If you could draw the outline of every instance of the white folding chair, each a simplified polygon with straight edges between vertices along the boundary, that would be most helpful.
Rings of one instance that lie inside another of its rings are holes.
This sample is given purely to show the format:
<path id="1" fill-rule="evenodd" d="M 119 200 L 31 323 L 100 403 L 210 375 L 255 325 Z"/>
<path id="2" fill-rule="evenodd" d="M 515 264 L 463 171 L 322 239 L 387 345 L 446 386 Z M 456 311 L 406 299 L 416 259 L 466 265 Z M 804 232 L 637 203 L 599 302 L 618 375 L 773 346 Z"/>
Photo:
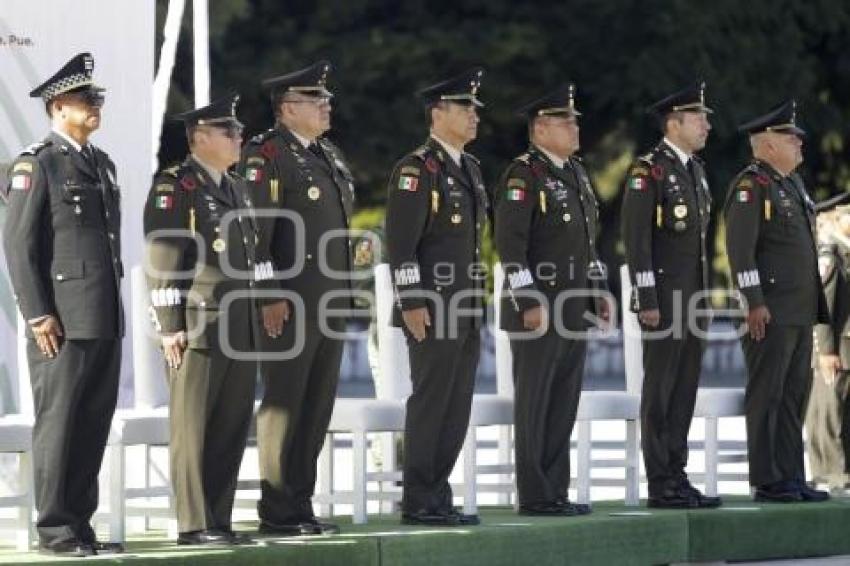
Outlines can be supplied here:
<path id="1" fill-rule="evenodd" d="M 0 518 L 0 530 L 12 533 L 16 550 L 27 551 L 35 538 L 33 508 L 32 441 L 33 418 L 32 413 L 32 401 L 28 367 L 25 353 L 24 322 L 18 313 L 17 323 L 18 333 L 18 380 L 12 386 L 18 412 L 0 415 L 0 454 L 17 454 L 17 466 L 14 474 L 10 474 L 14 479 L 14 485 L 8 485 L 0 499 L 0 508 L 13 508 L 15 512 L 12 518 Z"/>
<path id="2" fill-rule="evenodd" d="M 169 442 L 168 396 L 162 356 L 151 334 L 148 293 L 142 266 L 136 265 L 131 270 L 131 305 L 130 320 L 132 325 L 135 408 L 116 410 L 110 433 L 106 463 L 108 474 L 107 500 L 109 507 L 110 538 L 117 543 L 125 539 L 127 518 L 142 517 L 147 530 L 153 517 L 168 519 L 169 536 L 176 536 L 176 523 L 172 509 L 172 494 L 168 479 L 168 470 L 157 465 L 151 451 L 156 447 L 167 447 Z M 127 487 L 127 448 L 142 447 L 144 451 L 144 485 L 140 487 Z M 157 485 L 151 484 L 154 478 L 158 479 Z"/>
<path id="3" fill-rule="evenodd" d="M 638 504 L 639 473 L 639 446 L 638 441 L 639 398 L 631 392 L 623 391 L 582 391 L 576 418 L 577 453 L 576 478 L 576 500 L 581 503 L 590 503 L 591 485 L 610 486 L 623 486 L 625 490 L 625 500 L 628 505 Z M 595 421 L 624 421 L 626 426 L 626 435 L 624 447 L 624 458 L 593 458 L 592 423 Z M 498 388 L 502 394 L 513 398 L 512 356 L 507 333 L 496 329 L 496 348 Z M 621 468 L 625 470 L 623 479 L 592 478 L 593 468 Z M 502 285 L 498 279 L 504 276 L 501 266 L 497 264 L 495 271 L 497 278 L 495 287 L 496 297 L 495 302 L 499 300 Z"/>
<path id="4" fill-rule="evenodd" d="M 720 464 L 746 462 L 746 453 L 741 451 L 721 451 L 718 436 L 719 418 L 744 416 L 744 388 L 719 388 L 699 387 L 695 406 L 694 417 L 705 419 L 705 439 L 704 443 L 705 469 L 704 474 L 693 474 L 689 476 L 696 481 L 703 478 L 706 495 L 711 496 L 717 495 Z M 644 376 L 642 360 L 642 351 L 640 331 L 637 315 L 628 308 L 632 291 L 632 287 L 627 266 L 623 264 L 620 269 L 622 294 L 624 350 L 627 389 L 640 394 Z M 709 345 L 714 341 L 727 341 L 732 338 L 726 333 L 709 331 Z M 724 479 L 739 481 L 745 481 L 747 476 L 739 474 L 724 474 Z"/>
<path id="5" fill-rule="evenodd" d="M 504 276 L 501 264 L 497 263 L 494 267 L 494 318 L 493 335 L 496 354 L 497 394 L 474 394 L 472 404 L 469 423 L 461 455 L 463 466 L 463 480 L 462 489 L 464 513 L 473 514 L 477 512 L 478 493 L 496 493 L 499 497 L 497 502 L 507 504 L 515 490 L 513 478 L 514 468 L 512 461 L 512 451 L 511 438 L 514 419 L 514 406 L 512 376 L 509 358 L 506 366 L 503 359 L 505 347 L 510 355 L 510 347 L 506 332 L 499 329 L 500 319 L 499 303 Z M 478 440 L 478 428 L 488 426 L 499 426 L 496 464 L 479 464 L 477 456 Z M 479 475 L 498 475 L 498 480 L 494 483 L 478 483 Z"/>
<path id="6" fill-rule="evenodd" d="M 386 385 L 386 399 L 336 399 L 328 433 L 319 461 L 319 489 L 313 499 L 319 506 L 320 515 L 333 515 L 334 504 L 352 504 L 352 522 L 359 524 L 367 522 L 367 503 L 371 500 L 379 500 L 381 510 L 390 511 L 392 502 L 401 500 L 401 492 L 396 489 L 384 490 L 386 484 L 392 485 L 401 479 L 401 473 L 395 470 L 395 445 L 391 436 L 404 431 L 405 409 L 404 399 L 410 393 L 409 370 L 406 342 L 401 329 L 390 326 L 394 294 L 388 264 L 375 265 L 375 295 L 381 377 Z M 352 465 L 351 474 L 353 486 L 350 492 L 334 489 L 334 442 L 337 435 L 352 435 Z M 367 449 L 370 435 L 382 434 L 385 440 L 383 452 L 384 470 L 367 473 Z M 369 492 L 368 486 L 370 482 L 378 482 L 378 492 Z"/>

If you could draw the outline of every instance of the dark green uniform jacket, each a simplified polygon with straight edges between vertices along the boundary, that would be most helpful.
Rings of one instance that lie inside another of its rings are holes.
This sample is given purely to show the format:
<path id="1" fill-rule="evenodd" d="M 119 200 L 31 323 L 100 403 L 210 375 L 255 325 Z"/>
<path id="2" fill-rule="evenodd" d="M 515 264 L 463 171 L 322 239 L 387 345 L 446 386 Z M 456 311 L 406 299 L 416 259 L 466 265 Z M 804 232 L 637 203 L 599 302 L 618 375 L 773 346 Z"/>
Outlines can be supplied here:
<path id="1" fill-rule="evenodd" d="M 328 293 L 338 293 L 339 297 L 329 303 L 330 308 L 351 309 L 351 301 L 343 296 L 350 292 L 351 246 L 348 230 L 355 200 L 353 177 L 340 150 L 329 141 L 320 138 L 314 150 L 306 149 L 286 127 L 279 126 L 251 139 L 244 149 L 239 169 L 249 182 L 256 207 L 263 211 L 277 211 L 288 215 L 282 218 L 260 216 L 261 238 L 258 248 L 272 257 L 274 269 L 281 274 L 278 280 L 265 284 L 261 288 L 280 288 L 294 293 L 304 300 L 307 320 L 316 320 L 321 298 Z"/>
<path id="2" fill-rule="evenodd" d="M 481 258 L 481 231 L 486 222 L 488 201 L 478 161 L 468 153 L 461 154 L 461 166 L 457 165 L 436 140 L 430 138 L 425 144 L 399 161 L 396 165 L 389 182 L 386 221 L 387 252 L 398 297 L 394 317 L 394 325 L 401 326 L 401 310 L 409 310 L 428 305 L 430 310 L 435 308 L 435 302 L 442 302 L 438 319 L 431 310 L 432 325 L 437 325 L 451 310 L 452 298 L 461 293 L 455 300 L 460 309 L 481 309 L 479 316 L 459 316 L 457 322 L 462 326 L 480 326 L 483 315 L 483 301 L 475 295 L 483 294 L 485 279 Z"/>
<path id="3" fill-rule="evenodd" d="M 774 323 L 785 325 L 809 325 L 828 320 L 828 310 L 817 268 L 814 229 L 814 206 L 797 174 L 784 177 L 764 161 L 754 161 L 735 177 L 730 186 L 725 206 L 727 250 L 733 283 L 747 300 L 749 308 L 767 305 Z"/>
<path id="4" fill-rule="evenodd" d="M 510 331 L 523 331 L 522 312 L 539 303 L 531 296 L 522 296 L 522 292 L 537 291 L 546 297 L 551 313 L 559 294 L 565 291 L 605 288 L 605 274 L 594 248 L 598 230 L 598 207 L 596 198 L 583 164 L 578 157 L 571 157 L 563 168 L 558 168 L 539 150 L 532 145 L 528 152 L 515 159 L 504 174 L 496 191 L 496 243 L 505 271 L 505 290 L 501 306 L 501 327 Z M 566 328 L 579 331 L 590 326 L 585 314 L 595 312 L 594 303 L 585 294 L 564 301 L 559 314 Z"/>
<path id="5" fill-rule="evenodd" d="M 181 165 L 164 171 L 155 179 L 145 207 L 144 228 L 148 243 L 146 271 L 151 304 L 155 312 L 155 324 L 163 335 L 185 330 L 189 332 L 189 346 L 197 348 L 219 348 L 224 334 L 228 332 L 231 346 L 239 350 L 250 346 L 253 311 L 253 300 L 249 297 L 256 281 L 271 277 L 269 258 L 256 257 L 255 249 L 258 236 L 250 198 L 246 194 L 244 180 L 229 174 L 219 187 L 198 162 L 190 157 Z M 225 306 L 228 327 L 223 327 Z M 238 300 L 233 292 L 242 293 L 242 298 Z"/>
<path id="6" fill-rule="evenodd" d="M 660 309 L 662 320 L 669 322 L 673 317 L 673 292 L 681 289 L 684 301 L 683 312 L 691 295 L 708 287 L 708 264 L 706 254 L 705 240 L 711 209 L 711 199 L 703 166 L 697 157 L 692 157 L 693 170 L 689 171 L 670 147 L 664 141 L 646 155 L 640 157 L 630 170 L 624 194 L 622 231 L 626 249 L 626 257 L 633 286 L 632 309 L 636 312 L 640 310 Z"/>

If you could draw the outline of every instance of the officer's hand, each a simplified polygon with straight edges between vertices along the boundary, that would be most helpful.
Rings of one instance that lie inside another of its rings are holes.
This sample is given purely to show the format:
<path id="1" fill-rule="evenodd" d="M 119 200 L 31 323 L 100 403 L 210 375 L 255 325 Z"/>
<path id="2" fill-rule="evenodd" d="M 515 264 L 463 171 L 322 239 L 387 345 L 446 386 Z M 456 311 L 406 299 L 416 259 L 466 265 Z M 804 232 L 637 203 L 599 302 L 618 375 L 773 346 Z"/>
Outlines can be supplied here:
<path id="1" fill-rule="evenodd" d="M 431 326 L 430 316 L 426 307 L 421 307 L 415 309 L 402 311 L 403 320 L 405 325 L 418 343 L 426 339 L 427 333 L 426 328 Z"/>
<path id="2" fill-rule="evenodd" d="M 545 330 L 547 323 L 546 311 L 539 305 L 523 311 L 523 326 L 525 329 L 535 331 L 539 329 Z"/>
<path id="3" fill-rule="evenodd" d="M 270 338 L 278 338 L 282 333 L 283 327 L 290 317 L 290 310 L 288 302 L 284 300 L 271 304 L 262 306 L 262 313 L 264 328 Z"/>
<path id="4" fill-rule="evenodd" d="M 834 354 L 827 354 L 818 356 L 819 367 L 820 373 L 824 381 L 827 386 L 832 386 L 835 384 L 837 373 L 841 368 L 841 364 L 839 356 Z"/>
<path id="5" fill-rule="evenodd" d="M 603 297 L 600 297 L 596 299 L 598 318 L 602 321 L 599 327 L 602 330 L 606 330 L 610 328 L 612 315 L 611 310 L 611 303 Z"/>
<path id="6" fill-rule="evenodd" d="M 61 339 L 63 332 L 60 322 L 55 316 L 49 315 L 43 319 L 36 323 L 32 324 L 32 331 L 35 337 L 37 345 L 42 353 L 49 358 L 53 358 L 58 354 L 61 344 Z"/>
<path id="7" fill-rule="evenodd" d="M 164 335 L 161 339 L 164 355 L 169 368 L 174 369 L 178 369 L 182 363 L 183 354 L 187 346 L 187 337 L 185 331 L 181 331 L 174 334 Z"/>
<path id="8" fill-rule="evenodd" d="M 751 338 L 757 341 L 761 341 L 764 337 L 766 333 L 766 325 L 771 321 L 771 316 L 766 306 L 763 305 L 749 310 L 747 318 L 747 324 Z"/>
<path id="9" fill-rule="evenodd" d="M 659 325 L 660 321 L 660 310 L 658 309 L 639 310 L 638 317 L 639 321 L 646 326 L 651 328 L 655 328 Z"/>

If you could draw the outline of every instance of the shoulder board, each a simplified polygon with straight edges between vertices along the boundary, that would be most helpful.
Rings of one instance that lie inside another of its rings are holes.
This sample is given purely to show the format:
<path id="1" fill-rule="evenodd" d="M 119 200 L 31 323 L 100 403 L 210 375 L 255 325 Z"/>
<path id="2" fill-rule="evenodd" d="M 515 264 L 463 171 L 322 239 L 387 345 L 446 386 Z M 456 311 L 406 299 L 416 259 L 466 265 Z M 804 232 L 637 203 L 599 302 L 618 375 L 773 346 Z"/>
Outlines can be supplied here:
<path id="1" fill-rule="evenodd" d="M 415 150 L 410 154 L 424 161 L 430 154 L 434 150 L 428 145 L 424 144 Z"/>
<path id="2" fill-rule="evenodd" d="M 174 166 L 164 169 L 159 174 L 171 177 L 176 178 L 178 177 L 178 173 L 181 167 L 180 165 L 174 165 Z"/>
<path id="3" fill-rule="evenodd" d="M 265 132 L 263 132 L 252 137 L 249 141 L 250 144 L 260 145 L 272 137 L 275 133 L 275 129 L 270 129 Z"/>
<path id="4" fill-rule="evenodd" d="M 651 151 L 639 157 L 638 156 L 637 160 L 648 164 L 653 166 L 656 155 L 655 151 Z"/>
<path id="5" fill-rule="evenodd" d="M 37 142 L 32 144 L 23 150 L 22 149 L 21 155 L 37 155 L 40 151 L 49 146 L 52 145 L 52 141 L 48 140 Z"/>
<path id="6" fill-rule="evenodd" d="M 515 160 L 512 161 L 528 164 L 530 163 L 531 155 L 527 152 L 523 154 L 513 159 Z"/>

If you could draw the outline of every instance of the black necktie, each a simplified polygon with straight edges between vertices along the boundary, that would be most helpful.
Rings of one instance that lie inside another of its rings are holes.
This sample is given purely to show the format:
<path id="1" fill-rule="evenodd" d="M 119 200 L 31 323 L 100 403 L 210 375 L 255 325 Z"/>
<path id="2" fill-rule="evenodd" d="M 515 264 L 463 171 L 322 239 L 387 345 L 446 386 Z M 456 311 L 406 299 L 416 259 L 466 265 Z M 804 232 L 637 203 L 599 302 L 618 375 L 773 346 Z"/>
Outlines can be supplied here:
<path id="1" fill-rule="evenodd" d="M 98 171 L 97 163 L 92 150 L 90 146 L 86 145 L 87 146 L 82 146 L 80 152 L 84 159 L 94 171 Z"/>
<path id="2" fill-rule="evenodd" d="M 698 185 L 698 177 L 695 165 L 695 161 L 693 158 L 689 158 L 687 165 L 687 169 L 690 175 L 693 184 L 695 188 L 699 188 Z"/>
<path id="3" fill-rule="evenodd" d="M 223 173 L 220 185 L 221 190 L 230 201 L 235 204 L 236 202 L 235 194 L 232 187 L 227 175 Z"/>
<path id="4" fill-rule="evenodd" d="M 325 159 L 324 153 L 317 143 L 313 142 L 308 145 L 308 150 L 320 159 L 324 161 Z"/>

